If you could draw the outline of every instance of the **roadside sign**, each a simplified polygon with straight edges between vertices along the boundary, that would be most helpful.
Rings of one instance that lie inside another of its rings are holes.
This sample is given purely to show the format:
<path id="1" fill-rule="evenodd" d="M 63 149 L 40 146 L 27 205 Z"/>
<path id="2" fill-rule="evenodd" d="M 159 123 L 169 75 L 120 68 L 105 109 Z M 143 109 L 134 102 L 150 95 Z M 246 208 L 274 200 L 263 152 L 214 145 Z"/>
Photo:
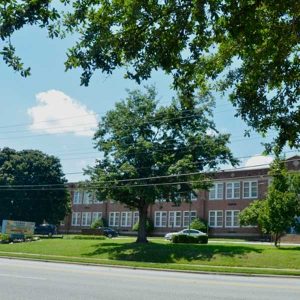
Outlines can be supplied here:
<path id="1" fill-rule="evenodd" d="M 35 223 L 33 222 L 18 221 L 12 220 L 3 220 L 2 223 L 2 234 L 7 234 L 13 239 L 22 239 L 27 235 L 33 235 L 34 233 Z"/>

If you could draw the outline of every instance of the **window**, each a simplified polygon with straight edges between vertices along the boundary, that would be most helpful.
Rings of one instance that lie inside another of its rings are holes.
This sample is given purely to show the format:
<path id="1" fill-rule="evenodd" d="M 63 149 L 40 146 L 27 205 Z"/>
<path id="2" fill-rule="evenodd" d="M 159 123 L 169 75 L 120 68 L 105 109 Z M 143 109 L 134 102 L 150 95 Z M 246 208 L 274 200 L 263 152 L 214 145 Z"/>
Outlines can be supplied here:
<path id="1" fill-rule="evenodd" d="M 98 220 L 102 218 L 102 212 L 93 212 L 92 215 L 92 223 L 96 220 Z"/>
<path id="2" fill-rule="evenodd" d="M 190 200 L 193 201 L 197 201 L 198 197 L 197 199 L 197 194 L 195 192 L 191 192 L 191 195 Z"/>
<path id="3" fill-rule="evenodd" d="M 188 227 L 191 222 L 196 218 L 196 211 L 184 211 L 183 214 L 183 227 Z"/>
<path id="4" fill-rule="evenodd" d="M 73 203 L 76 204 L 80 204 L 81 202 L 81 195 L 80 191 L 75 191 L 74 194 L 73 199 Z"/>
<path id="5" fill-rule="evenodd" d="M 80 226 L 80 221 L 81 213 L 79 212 L 73 212 L 72 215 L 72 226 Z"/>
<path id="6" fill-rule="evenodd" d="M 131 227 L 132 225 L 132 212 L 122 212 L 121 215 L 121 227 Z"/>
<path id="7" fill-rule="evenodd" d="M 82 218 L 81 225 L 84 226 L 90 226 L 91 224 L 91 212 L 82 212 Z"/>
<path id="8" fill-rule="evenodd" d="M 93 202 L 93 196 L 92 194 L 88 192 L 84 192 L 83 197 L 83 202 L 81 203 L 86 204 L 92 204 Z"/>
<path id="9" fill-rule="evenodd" d="M 226 213 L 226 218 L 225 227 L 239 227 L 239 210 L 228 210 L 224 213 Z"/>
<path id="10" fill-rule="evenodd" d="M 137 211 L 133 212 L 133 225 L 139 222 L 139 213 L 140 212 Z"/>
<path id="11" fill-rule="evenodd" d="M 243 183 L 243 198 L 257 198 L 258 196 L 258 182 L 256 181 L 246 181 L 244 182 Z"/>
<path id="12" fill-rule="evenodd" d="M 181 227 L 181 211 L 172 211 L 170 212 L 169 213 L 169 227 Z"/>
<path id="13" fill-rule="evenodd" d="M 156 211 L 155 214 L 155 222 L 154 226 L 157 227 L 166 227 L 167 225 L 167 212 L 165 211 Z"/>
<path id="14" fill-rule="evenodd" d="M 215 210 L 213 211 L 209 211 L 209 226 L 214 228 L 218 228 L 223 227 L 223 211 L 219 210 Z"/>
<path id="15" fill-rule="evenodd" d="M 210 188 L 209 195 L 209 199 L 212 200 L 218 200 L 223 199 L 223 183 L 214 183 L 212 187 Z"/>
<path id="16" fill-rule="evenodd" d="M 240 197 L 240 182 L 230 182 L 226 183 L 226 199 L 239 199 Z"/>
<path id="17" fill-rule="evenodd" d="M 109 226 L 110 226 L 114 227 L 119 226 L 119 222 L 120 214 L 119 212 L 110 212 L 109 217 Z"/>

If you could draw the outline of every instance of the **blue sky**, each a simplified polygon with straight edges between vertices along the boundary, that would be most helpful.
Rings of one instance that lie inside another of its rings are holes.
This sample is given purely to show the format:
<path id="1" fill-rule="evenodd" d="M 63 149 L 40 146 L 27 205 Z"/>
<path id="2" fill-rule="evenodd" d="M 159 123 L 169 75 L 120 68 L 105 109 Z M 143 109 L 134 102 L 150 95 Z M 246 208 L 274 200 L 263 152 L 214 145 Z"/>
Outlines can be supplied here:
<path id="1" fill-rule="evenodd" d="M 82 168 L 93 163 L 98 154 L 93 148 L 92 136 L 93 130 L 91 126 L 97 122 L 97 118 L 113 107 L 115 102 L 126 97 L 126 90 L 141 87 L 132 81 L 123 78 L 123 70 L 118 70 L 112 75 L 108 76 L 99 72 L 95 74 L 88 87 L 80 87 L 80 70 L 74 70 L 65 72 L 64 67 L 66 49 L 71 46 L 73 42 L 72 38 L 61 40 L 48 40 L 46 31 L 36 28 L 26 28 L 16 33 L 12 40 L 17 49 L 17 53 L 22 57 L 26 66 L 30 66 L 33 74 L 27 78 L 23 78 L 0 61 L 1 75 L 0 87 L 1 91 L 0 99 L 1 107 L 0 132 L 0 148 L 9 147 L 19 150 L 24 149 L 38 149 L 48 154 L 55 155 L 60 158 L 68 181 L 76 181 L 82 179 Z M 232 134 L 231 148 L 235 157 L 253 156 L 263 152 L 262 138 L 258 138 L 256 134 L 249 138 L 244 138 L 243 134 L 246 127 L 242 120 L 234 117 L 234 109 L 226 99 L 216 98 L 215 121 L 220 132 L 227 132 Z M 155 84 L 159 98 L 164 103 L 168 102 L 175 93 L 170 89 L 171 79 L 161 72 L 155 72 L 152 79 L 142 84 Z M 257 157 L 247 162 L 254 164 L 264 163 L 265 159 Z M 247 163 L 244 159 L 242 165 Z"/>

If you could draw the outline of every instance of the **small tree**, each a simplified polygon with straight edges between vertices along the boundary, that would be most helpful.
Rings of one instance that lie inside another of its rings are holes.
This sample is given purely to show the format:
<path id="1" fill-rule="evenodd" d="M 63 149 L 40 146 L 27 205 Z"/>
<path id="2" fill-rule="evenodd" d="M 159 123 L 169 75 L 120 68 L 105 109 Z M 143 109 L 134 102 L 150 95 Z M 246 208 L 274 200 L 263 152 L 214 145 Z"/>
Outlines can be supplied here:
<path id="1" fill-rule="evenodd" d="M 128 206 L 128 207 L 139 211 L 139 226 L 137 242 L 147 242 L 146 223 L 149 205 L 154 204 L 156 199 L 163 198 L 169 201 L 181 201 L 189 198 L 193 189 L 209 189 L 210 181 L 203 171 L 208 168 L 213 169 L 217 167 L 219 163 L 231 162 L 233 165 L 237 162 L 233 157 L 227 145 L 230 136 L 226 134 L 219 134 L 211 117 L 212 104 L 208 97 L 196 98 L 191 106 L 185 107 L 179 99 L 174 99 L 169 106 L 159 106 L 154 88 L 149 87 L 144 94 L 139 91 L 130 92 L 127 100 L 116 104 L 115 109 L 110 111 L 102 118 L 94 138 L 97 147 L 103 154 L 103 158 L 98 160 L 97 165 L 86 170 L 86 174 L 91 176 L 90 188 L 96 188 L 98 197 L 102 199 L 113 199 Z"/>
<path id="2" fill-rule="evenodd" d="M 206 232 L 207 230 L 207 226 L 204 221 L 199 218 L 196 218 L 191 222 L 190 227 L 191 229 L 200 230 L 198 231 Z"/>
<path id="3" fill-rule="evenodd" d="M 288 228 L 294 226 L 296 222 L 295 216 L 300 214 L 299 185 L 299 174 L 288 174 L 283 162 L 279 159 L 276 159 L 272 165 L 270 173 L 273 177 L 273 180 L 268 190 L 267 196 L 265 200 L 259 200 L 255 201 L 248 207 L 241 212 L 240 217 L 240 221 L 241 225 L 258 225 L 262 232 L 273 236 L 275 246 L 277 246 L 281 237 Z"/>
<path id="4" fill-rule="evenodd" d="M 103 227 L 104 225 L 102 218 L 101 219 L 97 219 L 92 222 L 91 227 L 92 229 L 96 229 L 100 227 Z"/>

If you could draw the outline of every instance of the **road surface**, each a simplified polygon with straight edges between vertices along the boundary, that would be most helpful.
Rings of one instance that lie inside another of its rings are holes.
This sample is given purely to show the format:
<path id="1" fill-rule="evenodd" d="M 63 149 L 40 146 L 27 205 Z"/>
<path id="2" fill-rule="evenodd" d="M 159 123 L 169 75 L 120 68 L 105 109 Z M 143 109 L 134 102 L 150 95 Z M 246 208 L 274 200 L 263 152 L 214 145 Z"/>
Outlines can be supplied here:
<path id="1" fill-rule="evenodd" d="M 300 300 L 300 279 L 288 278 L 254 277 L 184 273 L 156 271 L 139 270 L 105 267 L 76 265 L 7 259 L 0 259 L 0 300 L 21 300 L 25 299 L 36 300 L 58 300 L 63 299 L 82 300 L 91 300 L 95 299 L 112 300 L 118 299 L 123 300 L 164 300 L 169 299 L 176 300 L 205 299 L 232 300 L 236 299 L 271 300 Z"/>

